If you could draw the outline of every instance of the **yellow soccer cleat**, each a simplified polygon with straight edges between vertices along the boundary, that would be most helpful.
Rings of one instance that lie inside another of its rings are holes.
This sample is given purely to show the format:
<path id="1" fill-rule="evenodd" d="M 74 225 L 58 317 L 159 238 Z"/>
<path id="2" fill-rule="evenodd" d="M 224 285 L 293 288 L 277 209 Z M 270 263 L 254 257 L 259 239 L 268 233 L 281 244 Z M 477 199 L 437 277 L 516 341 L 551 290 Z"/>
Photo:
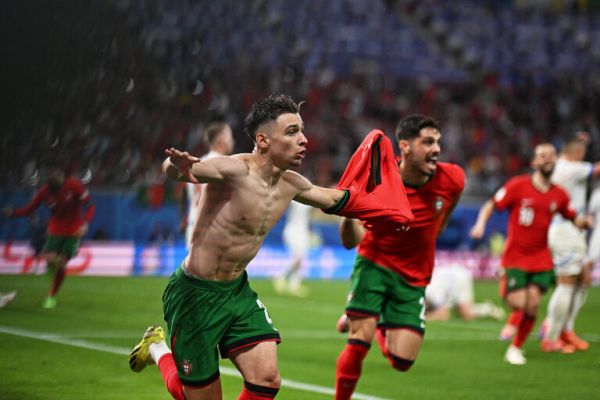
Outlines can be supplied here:
<path id="1" fill-rule="evenodd" d="M 142 371 L 145 367 L 154 363 L 150 353 L 150 345 L 154 343 L 159 343 L 165 340 L 165 334 L 163 330 L 160 326 L 150 326 L 146 330 L 142 339 L 133 349 L 129 356 L 129 365 L 132 371 L 137 372 Z"/>

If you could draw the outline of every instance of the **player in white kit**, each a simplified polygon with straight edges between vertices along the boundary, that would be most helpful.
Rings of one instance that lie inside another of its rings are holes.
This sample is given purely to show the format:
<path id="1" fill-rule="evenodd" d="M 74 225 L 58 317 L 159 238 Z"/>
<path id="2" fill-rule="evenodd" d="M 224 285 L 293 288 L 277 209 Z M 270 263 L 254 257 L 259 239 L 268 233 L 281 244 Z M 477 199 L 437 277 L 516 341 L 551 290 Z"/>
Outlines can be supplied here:
<path id="1" fill-rule="evenodd" d="M 577 315 L 585 301 L 587 289 L 591 282 L 591 262 L 587 255 L 586 232 L 577 228 L 569 221 L 557 215 L 554 219 L 548 234 L 548 239 L 552 254 L 557 282 L 557 286 L 549 302 L 544 335 L 541 346 L 543 351 L 557 351 L 568 353 L 577 350 L 586 350 L 590 347 L 588 342 L 578 337 L 574 332 L 574 325 Z M 587 147 L 587 134 L 580 132 L 565 143 L 552 176 L 552 182 L 561 186 L 570 194 L 570 205 L 579 215 L 586 214 L 586 194 L 587 186 L 591 178 L 600 176 L 600 163 L 593 164 L 584 160 Z"/>
<path id="2" fill-rule="evenodd" d="M 279 293 L 288 293 L 300 297 L 304 297 L 308 295 L 308 288 L 302 285 L 302 281 L 304 276 L 303 265 L 306 255 L 310 247 L 310 217 L 311 207 L 292 200 L 287 212 L 285 226 L 283 232 L 283 241 L 289 252 L 292 258 L 291 262 L 281 274 L 275 278 L 274 283 L 275 290 Z"/>
<path id="3" fill-rule="evenodd" d="M 201 161 L 222 155 L 230 155 L 233 151 L 235 142 L 233 136 L 231 127 L 226 122 L 216 122 L 210 124 L 205 130 L 203 134 L 203 139 L 209 148 L 209 152 L 202 156 Z M 191 240 L 191 236 L 194 231 L 193 226 L 196 216 L 202 192 L 207 184 L 199 184 L 185 183 L 185 189 L 187 198 L 188 208 L 187 216 L 185 221 L 186 225 L 185 230 L 185 240 L 186 246 L 189 250 L 189 244 Z"/>
<path id="4" fill-rule="evenodd" d="M 503 309 L 489 301 L 481 303 L 474 303 L 473 277 L 471 271 L 466 267 L 461 264 L 453 263 L 452 264 L 436 266 L 433 271 L 432 279 L 425 292 L 426 306 L 426 319 L 429 321 L 446 321 L 450 319 L 452 309 L 456 307 L 456 312 L 461 319 L 466 320 L 489 317 L 498 320 L 504 319 L 505 313 Z"/>
<path id="5" fill-rule="evenodd" d="M 592 191 L 588 208 L 588 212 L 594 217 L 595 225 L 589 240 L 588 254 L 589 260 L 593 264 L 600 261 L 600 180 L 596 180 L 592 188 Z"/>

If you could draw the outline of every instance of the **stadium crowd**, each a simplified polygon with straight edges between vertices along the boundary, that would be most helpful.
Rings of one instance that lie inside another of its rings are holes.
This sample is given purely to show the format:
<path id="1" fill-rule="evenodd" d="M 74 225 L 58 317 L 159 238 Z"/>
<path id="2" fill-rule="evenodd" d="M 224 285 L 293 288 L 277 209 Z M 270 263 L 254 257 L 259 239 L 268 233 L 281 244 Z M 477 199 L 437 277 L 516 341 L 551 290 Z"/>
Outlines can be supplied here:
<path id="1" fill-rule="evenodd" d="M 250 151 L 252 142 L 243 136 L 241 118 L 254 100 L 272 93 L 286 93 L 298 100 L 307 100 L 301 111 L 307 127 L 309 156 L 316 182 L 327 183 L 338 179 L 354 149 L 373 125 L 381 128 L 391 136 L 397 116 L 418 112 L 436 117 L 442 123 L 444 159 L 464 166 L 468 177 L 465 196 L 489 196 L 503 181 L 527 167 L 532 146 L 544 140 L 559 144 L 562 137 L 582 128 L 591 134 L 594 148 L 588 154 L 600 154 L 600 120 L 594 107 L 600 100 L 600 12 L 573 7 L 554 10 L 512 6 L 511 2 L 463 1 L 457 6 L 437 1 L 417 2 L 307 1 L 301 4 L 277 1 L 161 2 L 124 0 L 94 4 L 111 10 L 103 12 L 105 24 L 96 31 L 98 52 L 89 68 L 63 82 L 62 99 L 54 101 L 51 92 L 40 92 L 50 110 L 23 123 L 9 125 L 2 140 L 5 151 L 10 147 L 10 162 L 0 163 L 1 185 L 29 185 L 40 163 L 49 157 L 62 158 L 72 171 L 93 185 L 138 185 L 162 181 L 158 161 L 169 144 L 200 154 L 205 151 L 198 133 L 213 119 L 227 120 L 234 129 L 238 151 Z"/>

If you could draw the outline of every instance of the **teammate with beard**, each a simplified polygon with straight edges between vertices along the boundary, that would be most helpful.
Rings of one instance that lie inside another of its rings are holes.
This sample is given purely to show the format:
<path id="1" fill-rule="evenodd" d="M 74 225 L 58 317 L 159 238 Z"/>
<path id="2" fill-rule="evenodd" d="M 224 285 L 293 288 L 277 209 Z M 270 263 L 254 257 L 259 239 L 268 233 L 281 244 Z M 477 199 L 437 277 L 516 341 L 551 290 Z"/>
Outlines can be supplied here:
<path id="1" fill-rule="evenodd" d="M 376 334 L 380 347 L 394 369 L 405 372 L 411 368 L 419 353 L 425 329 L 425 287 L 429 284 L 434 266 L 435 243 L 439 232 L 443 230 L 463 191 L 465 180 L 464 171 L 458 165 L 438 162 L 441 137 L 439 126 L 433 118 L 421 115 L 411 115 L 400 121 L 396 130 L 396 135 L 402 155 L 398 168 L 414 218 L 409 230 L 387 230 L 367 228 L 357 220 L 344 218 L 340 226 L 340 235 L 345 248 L 358 247 L 346 309 L 338 324 L 338 331 L 349 330 L 347 344 L 338 357 L 336 369 L 336 400 L 350 399 L 361 374 L 362 363 Z"/>
<path id="2" fill-rule="evenodd" d="M 523 354 L 522 347 L 534 325 L 541 296 L 554 282 L 553 263 L 547 237 L 552 217 L 558 212 L 565 218 L 571 220 L 579 227 L 587 227 L 590 223 L 589 219 L 576 217 L 576 212 L 569 207 L 569 196 L 564 189 L 552 183 L 551 178 L 557 159 L 556 147 L 549 143 L 544 143 L 535 147 L 532 163 L 533 173 L 514 177 L 497 191 L 493 199 L 489 200 L 481 207 L 475 224 L 469 233 L 472 238 L 478 240 L 482 238 L 485 232 L 485 226 L 495 208 L 500 210 L 509 209 L 508 235 L 502 259 L 502 265 L 506 272 L 506 283 L 505 300 L 512 310 L 519 310 L 523 312 L 523 316 L 511 345 L 507 349 L 504 360 L 514 365 L 524 365 L 527 361 Z"/>

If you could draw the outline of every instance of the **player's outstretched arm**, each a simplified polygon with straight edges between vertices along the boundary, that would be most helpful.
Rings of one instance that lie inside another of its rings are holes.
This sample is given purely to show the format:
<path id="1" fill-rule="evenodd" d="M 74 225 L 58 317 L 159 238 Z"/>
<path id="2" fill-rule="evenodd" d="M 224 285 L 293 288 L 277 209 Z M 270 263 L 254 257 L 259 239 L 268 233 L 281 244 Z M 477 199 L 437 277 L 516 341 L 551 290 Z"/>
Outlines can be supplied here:
<path id="1" fill-rule="evenodd" d="M 239 174 L 247 173 L 248 167 L 242 160 L 235 157 L 227 156 L 216 157 L 209 160 L 202 161 L 186 152 L 172 148 L 164 150 L 168 156 L 163 163 L 163 171 L 168 178 L 180 181 L 194 183 L 200 183 L 219 182 L 223 181 L 229 177 Z"/>
<path id="2" fill-rule="evenodd" d="M 482 238 L 485 233 L 485 229 L 486 225 L 492 214 L 494 209 L 494 202 L 491 200 L 487 200 L 481 208 L 480 208 L 477 219 L 474 225 L 469 232 L 469 236 L 473 239 L 478 240 Z"/>
<path id="3" fill-rule="evenodd" d="M 299 202 L 316 208 L 326 209 L 334 206 L 348 195 L 347 191 L 330 188 L 326 188 L 314 185 L 307 179 L 298 173 L 291 171 L 287 171 L 284 179 L 288 181 L 296 191 L 297 193 L 294 199 Z"/>

